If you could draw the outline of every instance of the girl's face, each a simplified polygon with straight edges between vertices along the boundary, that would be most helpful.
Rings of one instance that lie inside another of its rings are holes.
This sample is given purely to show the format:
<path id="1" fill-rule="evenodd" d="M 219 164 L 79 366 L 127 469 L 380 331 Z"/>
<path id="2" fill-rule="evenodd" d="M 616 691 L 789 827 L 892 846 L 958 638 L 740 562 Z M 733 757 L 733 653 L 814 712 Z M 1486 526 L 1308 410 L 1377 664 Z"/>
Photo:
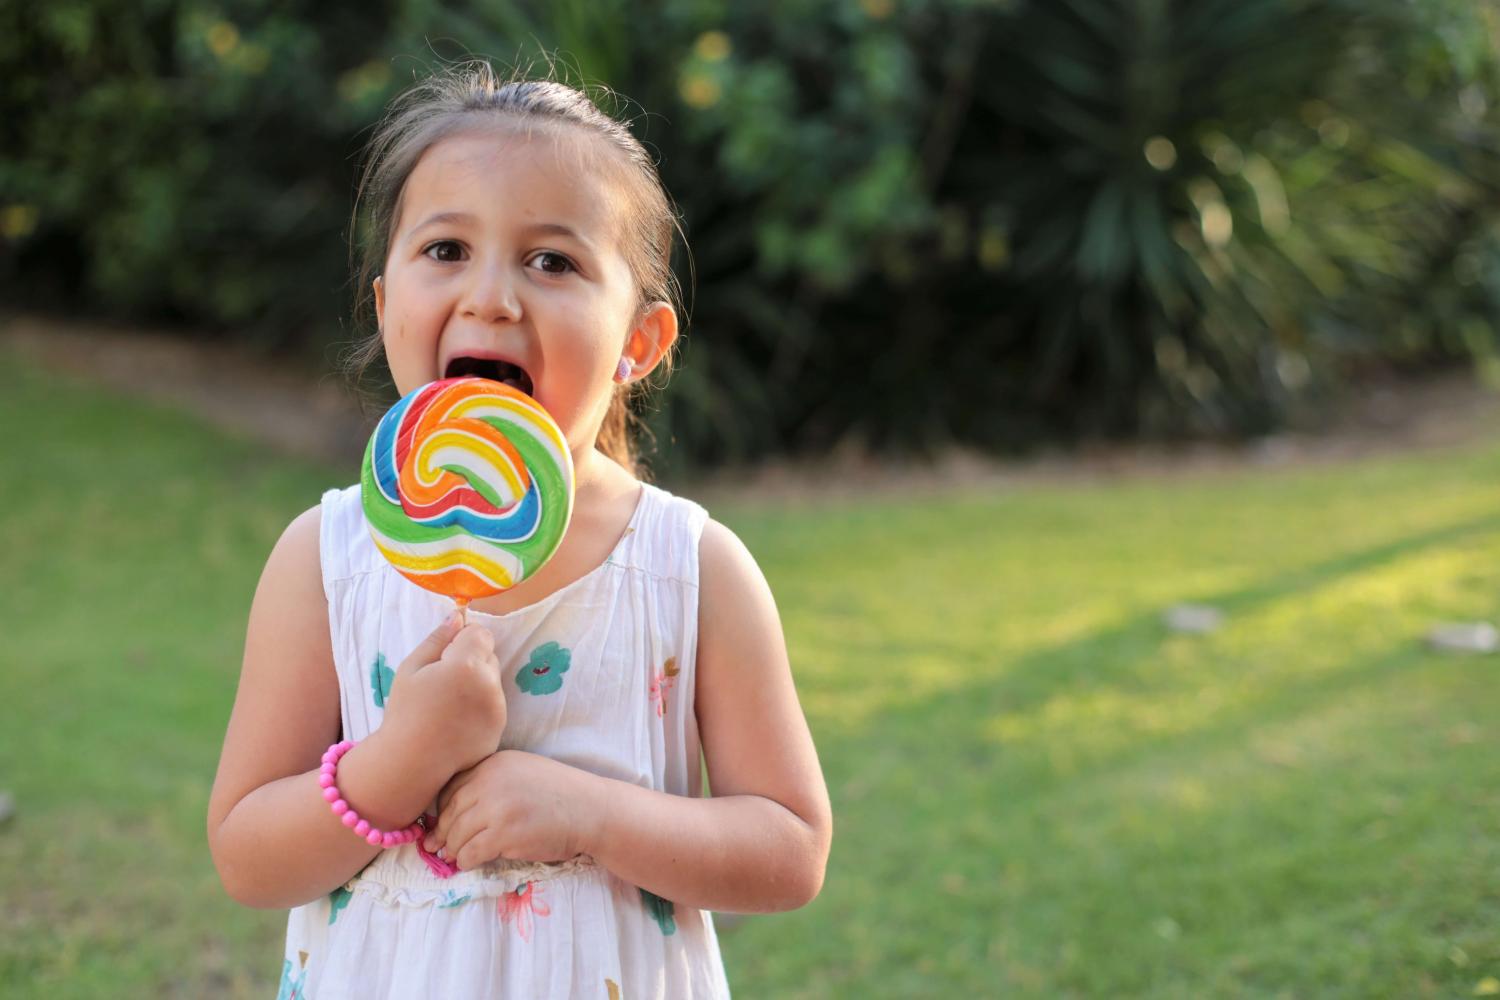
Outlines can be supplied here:
<path id="1" fill-rule="evenodd" d="M 639 294 L 620 246 L 618 194 L 606 172 L 587 170 L 590 136 L 486 132 L 451 135 L 426 151 L 408 177 L 382 277 L 375 280 L 376 310 L 389 367 L 402 395 L 427 382 L 460 374 L 480 374 L 513 384 L 534 397 L 557 420 L 578 460 L 591 451 L 613 390 L 613 377 L 622 354 L 632 363 L 632 379 L 648 374 L 676 337 L 676 318 L 669 304 L 660 301 L 640 310 Z"/>

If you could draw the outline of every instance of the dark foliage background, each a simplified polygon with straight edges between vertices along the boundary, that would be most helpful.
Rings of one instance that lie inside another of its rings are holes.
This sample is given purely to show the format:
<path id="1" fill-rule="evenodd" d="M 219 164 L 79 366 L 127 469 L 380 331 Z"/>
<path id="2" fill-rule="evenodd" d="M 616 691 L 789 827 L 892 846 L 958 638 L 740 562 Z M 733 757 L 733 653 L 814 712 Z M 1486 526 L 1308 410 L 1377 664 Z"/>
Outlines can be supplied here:
<path id="1" fill-rule="evenodd" d="M 633 100 L 617 108 L 657 152 L 692 245 L 677 263 L 693 309 L 682 367 L 648 414 L 658 437 L 677 441 L 656 465 L 709 464 L 854 444 L 877 450 L 928 451 L 954 442 L 993 450 L 1084 435 L 1262 434 L 1284 424 L 1361 370 L 1463 363 L 1494 369 L 1500 318 L 1500 19 L 1491 6 L 1451 0 L 906 0 L 729 2 L 271 2 L 7 0 L 0 4 L 0 295 L 22 306 L 156 322 L 314 357 L 351 336 L 346 240 L 359 143 L 390 97 L 437 60 L 479 54 L 609 85 Z"/>

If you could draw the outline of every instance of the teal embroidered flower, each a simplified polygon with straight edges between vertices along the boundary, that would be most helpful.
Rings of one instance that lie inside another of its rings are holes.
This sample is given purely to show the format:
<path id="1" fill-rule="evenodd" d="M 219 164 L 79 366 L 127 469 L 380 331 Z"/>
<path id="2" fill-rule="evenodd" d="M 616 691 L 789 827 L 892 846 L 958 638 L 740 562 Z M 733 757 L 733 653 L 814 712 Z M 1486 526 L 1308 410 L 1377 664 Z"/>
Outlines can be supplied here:
<path id="1" fill-rule="evenodd" d="M 472 898 L 470 894 L 466 894 L 462 896 L 457 896 L 456 891 L 451 889 L 446 891 L 443 897 L 443 902 L 439 903 L 439 908 L 451 908 L 456 907 Z"/>
<path id="2" fill-rule="evenodd" d="M 560 689 L 563 682 L 562 674 L 570 668 L 571 652 L 553 640 L 538 647 L 532 651 L 529 662 L 516 673 L 516 685 L 524 692 L 536 695 L 550 694 Z"/>
<path id="3" fill-rule="evenodd" d="M 383 654 L 378 653 L 371 667 L 370 679 L 375 707 L 383 708 L 394 679 L 394 671 L 388 666 Z"/>
<path id="4" fill-rule="evenodd" d="M 336 888 L 329 896 L 330 900 L 330 908 L 329 925 L 333 924 L 340 912 L 349 902 L 352 897 L 352 891 L 344 887 Z"/>
<path id="5" fill-rule="evenodd" d="M 671 935 L 675 933 L 676 927 L 674 916 L 674 904 L 644 889 L 638 887 L 644 903 L 651 917 L 656 921 L 664 935 Z"/>
<path id="6" fill-rule="evenodd" d="M 277 996 L 277 1000 L 302 1000 L 307 972 L 306 967 L 307 953 L 301 951 L 300 955 L 303 965 L 298 976 L 293 977 L 293 962 L 289 959 L 285 959 Z"/>

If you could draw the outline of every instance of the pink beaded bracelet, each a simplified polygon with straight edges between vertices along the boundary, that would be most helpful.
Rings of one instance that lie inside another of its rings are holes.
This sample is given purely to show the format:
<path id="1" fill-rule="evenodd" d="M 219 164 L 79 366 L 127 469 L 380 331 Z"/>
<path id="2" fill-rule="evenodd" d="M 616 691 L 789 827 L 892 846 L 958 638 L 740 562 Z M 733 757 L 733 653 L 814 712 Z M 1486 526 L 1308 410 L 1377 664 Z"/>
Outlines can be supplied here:
<path id="1" fill-rule="evenodd" d="M 342 796 L 336 784 L 337 763 L 344 753 L 356 745 L 356 741 L 346 740 L 332 744 L 322 757 L 319 779 L 324 799 L 330 803 L 333 813 L 341 818 L 341 822 L 366 840 L 369 844 L 386 848 L 396 847 L 418 840 L 426 832 L 421 818 L 400 831 L 382 831 L 372 826 L 355 811 Z"/>

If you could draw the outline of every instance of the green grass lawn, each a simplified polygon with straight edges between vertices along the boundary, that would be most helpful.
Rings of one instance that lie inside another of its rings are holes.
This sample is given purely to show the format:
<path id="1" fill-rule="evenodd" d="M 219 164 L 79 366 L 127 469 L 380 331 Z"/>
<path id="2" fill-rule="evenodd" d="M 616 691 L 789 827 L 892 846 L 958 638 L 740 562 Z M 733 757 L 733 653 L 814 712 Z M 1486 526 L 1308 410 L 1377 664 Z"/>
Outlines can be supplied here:
<path id="1" fill-rule="evenodd" d="M 1419 638 L 1433 620 L 1500 620 L 1500 437 L 1480 447 L 1330 467 L 1085 486 L 1031 487 L 938 500 L 854 502 L 779 510 L 745 505 L 713 509 L 756 553 L 779 598 L 796 674 L 833 797 L 837 832 L 823 895 L 799 912 L 727 922 L 721 934 L 732 986 L 741 997 L 1110 996 L 1467 997 L 1500 990 L 1500 658 L 1444 656 L 1424 651 Z M 220 890 L 204 838 L 205 806 L 235 688 L 249 598 L 270 545 L 292 516 L 356 473 L 287 461 L 170 412 L 43 376 L 0 356 L 0 623 L 0 786 L 15 793 L 20 813 L 0 835 L 0 995 L 21 997 L 274 996 L 285 915 L 240 908 Z M 1167 634 L 1161 610 L 1186 599 L 1224 607 L 1227 625 L 1208 637 Z"/>

